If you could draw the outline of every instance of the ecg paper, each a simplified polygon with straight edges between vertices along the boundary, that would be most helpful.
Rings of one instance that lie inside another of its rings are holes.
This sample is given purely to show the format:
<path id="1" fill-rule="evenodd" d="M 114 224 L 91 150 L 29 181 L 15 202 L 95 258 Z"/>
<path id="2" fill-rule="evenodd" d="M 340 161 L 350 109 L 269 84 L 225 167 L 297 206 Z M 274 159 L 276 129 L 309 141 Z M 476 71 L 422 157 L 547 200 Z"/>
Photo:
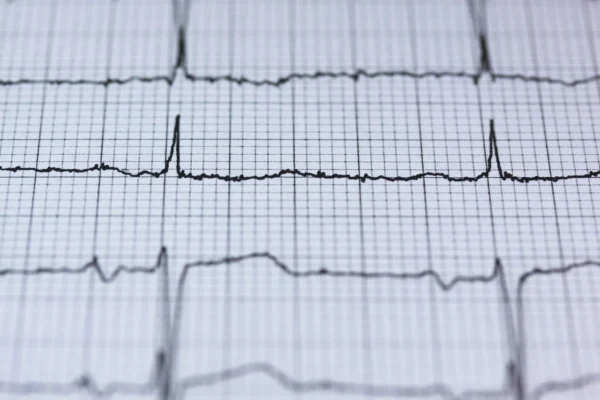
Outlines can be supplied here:
<path id="1" fill-rule="evenodd" d="M 600 2 L 588 0 L 251 1 L 15 0 L 0 2 L 0 399 L 376 399 L 600 399 L 600 124 Z"/>

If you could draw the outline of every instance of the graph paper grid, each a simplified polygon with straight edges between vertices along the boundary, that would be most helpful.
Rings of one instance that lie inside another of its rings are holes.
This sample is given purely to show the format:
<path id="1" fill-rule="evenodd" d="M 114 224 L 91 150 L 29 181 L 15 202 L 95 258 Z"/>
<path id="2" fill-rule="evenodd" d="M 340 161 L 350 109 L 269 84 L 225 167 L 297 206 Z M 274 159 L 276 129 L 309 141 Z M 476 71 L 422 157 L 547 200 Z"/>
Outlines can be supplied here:
<path id="1" fill-rule="evenodd" d="M 12 0 L 0 2 L 0 355 L 0 399 L 50 399 L 264 399 L 600 399 L 600 80 L 600 3 L 588 0 L 265 1 Z"/>

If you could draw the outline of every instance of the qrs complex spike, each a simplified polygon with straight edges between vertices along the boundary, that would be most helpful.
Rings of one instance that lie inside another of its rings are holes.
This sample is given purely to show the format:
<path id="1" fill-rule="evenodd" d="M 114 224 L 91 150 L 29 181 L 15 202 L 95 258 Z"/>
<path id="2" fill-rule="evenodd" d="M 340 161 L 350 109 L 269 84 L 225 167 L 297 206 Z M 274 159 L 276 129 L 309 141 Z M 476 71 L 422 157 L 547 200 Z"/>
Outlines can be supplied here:
<path id="1" fill-rule="evenodd" d="M 258 181 L 282 178 L 288 176 L 329 180 L 344 180 L 365 182 L 370 181 L 405 182 L 420 180 L 426 178 L 436 178 L 443 179 L 449 182 L 477 182 L 483 179 L 494 177 L 493 171 L 497 172 L 497 177 L 504 181 L 509 181 L 517 183 L 542 182 L 557 182 L 566 180 L 595 178 L 600 176 L 600 169 L 578 174 L 519 176 L 502 168 L 493 119 L 489 124 L 488 153 L 485 170 L 473 176 L 453 176 L 447 173 L 434 171 L 428 171 L 412 175 L 400 176 L 361 174 L 353 174 L 318 171 L 306 171 L 295 169 L 283 169 L 276 172 L 259 175 L 224 175 L 216 173 L 204 173 L 195 174 L 184 170 L 181 165 L 181 156 L 180 141 L 181 137 L 180 118 L 179 114 L 176 118 L 169 152 L 164 162 L 164 167 L 159 171 L 145 170 L 135 172 L 102 162 L 85 168 L 69 168 L 49 166 L 45 167 L 32 167 L 16 166 L 12 167 L 0 166 L 0 170 L 13 173 L 22 172 L 77 174 L 89 173 L 96 171 L 110 171 L 127 177 L 136 178 L 148 177 L 157 178 L 164 176 L 170 172 L 174 163 L 176 176 L 181 179 L 188 179 L 196 181 L 211 180 L 217 180 L 231 182 Z"/>
<path id="2" fill-rule="evenodd" d="M 469 275 L 458 275 L 447 281 L 435 270 L 426 270 L 410 273 L 319 269 L 299 270 L 292 268 L 269 252 L 258 252 L 234 257 L 186 263 L 179 274 L 174 299 L 174 317 L 162 320 L 170 337 L 166 338 L 167 346 L 158 350 L 147 382 L 133 382 L 113 381 L 102 386 L 86 373 L 70 382 L 13 382 L 0 380 L 0 392 L 16 395 L 47 394 L 65 395 L 83 391 L 97 397 L 110 397 L 116 395 L 145 395 L 157 393 L 165 400 L 183 399 L 188 391 L 254 375 L 264 375 L 286 390 L 301 393 L 320 392 L 377 397 L 467 399 L 494 399 L 504 396 L 512 396 L 517 400 L 538 400 L 550 394 L 579 390 L 588 386 L 600 384 L 600 373 L 591 373 L 565 380 L 543 382 L 528 390 L 526 383 L 526 373 L 523 369 L 527 344 L 524 340 L 524 289 L 533 278 L 544 276 L 564 276 L 577 270 L 600 270 L 600 262 L 591 260 L 548 269 L 536 268 L 525 272 L 518 276 L 515 302 L 516 307 L 513 313 L 504 267 L 500 259 L 495 260 L 493 269 L 489 274 Z M 296 379 L 271 364 L 259 362 L 244 364 L 215 372 L 188 376 L 178 379 L 173 376 L 171 360 L 178 350 L 177 343 L 184 304 L 184 292 L 186 283 L 192 270 L 217 268 L 228 265 L 238 265 L 249 260 L 262 261 L 292 279 L 357 279 L 401 281 L 431 280 L 441 291 L 452 291 L 458 286 L 496 283 L 503 310 L 504 327 L 508 332 L 509 359 L 505 369 L 504 386 L 494 389 L 471 389 L 458 393 L 445 384 L 437 383 L 421 386 L 399 385 L 378 385 L 322 379 L 304 381 Z M 112 284 L 123 275 L 157 274 L 161 271 L 162 281 L 168 281 L 169 271 L 167 265 L 168 253 L 166 248 L 162 248 L 154 265 L 147 267 L 128 267 L 120 265 L 111 273 L 105 272 L 96 257 L 80 268 L 58 268 L 40 267 L 32 270 L 0 269 L 0 276 L 85 275 L 92 271 L 103 284 Z M 169 308 L 169 298 L 163 298 L 163 307 Z"/>

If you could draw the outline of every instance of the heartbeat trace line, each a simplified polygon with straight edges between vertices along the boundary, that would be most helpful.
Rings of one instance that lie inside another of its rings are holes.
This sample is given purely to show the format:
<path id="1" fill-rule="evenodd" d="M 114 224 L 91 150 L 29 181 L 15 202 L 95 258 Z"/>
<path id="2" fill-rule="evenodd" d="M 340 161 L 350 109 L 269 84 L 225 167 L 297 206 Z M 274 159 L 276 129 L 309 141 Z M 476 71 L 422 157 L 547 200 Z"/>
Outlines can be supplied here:
<path id="1" fill-rule="evenodd" d="M 83 275 L 92 271 L 103 284 L 112 284 L 123 274 L 157 274 L 160 270 L 163 323 L 167 333 L 161 348 L 157 351 L 154 364 L 146 382 L 111 382 L 101 386 L 87 373 L 69 382 L 63 383 L 41 382 L 18 382 L 0 381 L 0 391 L 16 395 L 47 394 L 64 395 L 84 391 L 96 397 L 110 397 L 116 395 L 141 395 L 158 394 L 161 400 L 174 400 L 183 399 L 189 390 L 213 385 L 254 375 L 265 375 L 284 389 L 297 393 L 319 392 L 376 397 L 413 397 L 422 398 L 439 397 L 450 400 L 493 399 L 511 396 L 516 400 L 538 400 L 550 394 L 579 390 L 600 383 L 600 373 L 591 373 L 570 379 L 541 382 L 529 391 L 526 385 L 526 351 L 524 305 L 523 294 L 527 283 L 537 277 L 566 275 L 577 270 L 600 269 L 600 262 L 590 260 L 559 267 L 546 269 L 534 268 L 518 276 L 514 313 L 503 264 L 500 259 L 496 259 L 491 274 L 457 275 L 447 282 L 436 270 L 428 269 L 417 272 L 370 272 L 351 270 L 336 271 L 324 268 L 301 271 L 291 268 L 271 253 L 259 252 L 213 260 L 185 263 L 178 277 L 174 302 L 174 316 L 170 318 L 169 275 L 167 248 L 162 247 L 156 262 L 152 267 L 128 267 L 121 265 L 109 273 L 105 272 L 96 257 L 80 268 L 58 268 L 40 267 L 31 270 L 13 269 L 0 269 L 0 276 Z M 509 354 L 503 386 L 496 389 L 469 389 L 457 394 L 448 385 L 437 383 L 422 386 L 366 384 L 325 379 L 311 380 L 298 380 L 269 363 L 256 362 L 243 364 L 212 373 L 191 375 L 175 381 L 174 372 L 178 348 L 179 331 L 182 320 L 185 286 L 189 274 L 193 269 L 216 268 L 227 265 L 240 264 L 249 260 L 266 261 L 271 267 L 294 279 L 328 278 L 385 279 L 399 281 L 431 280 L 440 290 L 448 292 L 460 285 L 497 283 L 500 298 Z"/>
<path id="2" fill-rule="evenodd" d="M 357 69 L 353 71 L 318 71 L 306 73 L 294 72 L 275 79 L 253 79 L 243 75 L 235 76 L 230 74 L 220 75 L 196 75 L 189 72 L 187 68 L 182 68 L 184 79 L 189 82 L 198 82 L 213 83 L 226 82 L 241 85 L 280 87 L 293 81 L 345 78 L 355 81 L 366 79 L 402 77 L 415 79 L 438 78 L 463 78 L 470 79 L 477 85 L 483 76 L 488 75 L 492 81 L 499 80 L 519 81 L 527 83 L 542 83 L 558 85 L 569 87 L 575 87 L 600 81 L 600 73 L 590 76 L 572 80 L 567 80 L 546 76 L 527 75 L 516 73 L 480 72 L 473 73 L 464 71 L 428 71 L 418 72 L 406 70 L 384 70 L 370 71 L 363 69 Z M 100 86 L 123 85 L 135 82 L 145 83 L 162 82 L 172 85 L 177 79 L 176 71 L 181 68 L 175 66 L 169 75 L 154 75 L 150 76 L 134 75 L 123 78 L 89 79 L 34 79 L 24 78 L 13 80 L 0 80 L 0 86 L 12 86 L 38 84 L 61 85 L 93 85 Z"/>
<path id="3" fill-rule="evenodd" d="M 490 120 L 489 129 L 489 147 L 485 170 L 474 176 L 453 176 L 447 173 L 430 171 L 404 176 L 372 175 L 367 173 L 357 174 L 328 173 L 320 170 L 315 172 L 292 169 L 283 169 L 277 172 L 260 175 L 223 175 L 216 173 L 203 173 L 195 174 L 184 170 L 181 166 L 180 136 L 180 116 L 176 115 L 169 155 L 165 158 L 164 166 L 160 171 L 144 170 L 135 172 L 102 162 L 85 168 L 68 168 L 49 166 L 43 168 L 18 166 L 10 167 L 0 166 L 0 171 L 14 172 L 59 173 L 75 174 L 88 173 L 96 171 L 111 171 L 129 177 L 136 178 L 147 177 L 158 178 L 167 174 L 170 170 L 174 157 L 176 176 L 181 179 L 188 179 L 200 181 L 213 179 L 230 182 L 258 181 L 281 178 L 287 176 L 333 180 L 345 180 L 365 182 L 372 181 L 403 182 L 419 180 L 430 177 L 443 179 L 449 182 L 474 182 L 491 177 L 495 165 L 500 180 L 521 183 L 525 183 L 541 181 L 546 182 L 555 182 L 576 179 L 587 179 L 600 177 L 600 170 L 591 170 L 586 173 L 561 175 L 548 175 L 520 176 L 504 170 L 501 164 L 494 124 L 494 120 Z"/>
<path id="4" fill-rule="evenodd" d="M 476 86 L 483 76 L 488 76 L 492 81 L 499 80 L 519 81 L 527 83 L 542 83 L 559 85 L 567 87 L 574 87 L 596 82 L 600 82 L 600 73 L 578 79 L 568 80 L 547 76 L 528 75 L 519 73 L 498 73 L 493 70 L 491 62 L 490 47 L 488 41 L 485 20 L 485 5 L 478 11 L 474 10 L 476 1 L 468 1 L 468 7 L 472 17 L 472 23 L 479 51 L 479 65 L 476 72 L 458 71 L 425 71 L 421 72 L 399 69 L 369 71 L 360 68 L 352 71 L 318 71 L 305 73 L 293 72 L 275 79 L 256 79 L 247 77 L 243 75 L 235 76 L 231 74 L 217 75 L 197 75 L 189 71 L 187 60 L 187 43 L 186 34 L 189 17 L 190 3 L 184 0 L 179 8 L 176 0 L 173 1 L 174 24 L 177 34 L 177 49 L 175 57 L 175 61 L 167 74 L 151 75 L 133 75 L 123 78 L 87 79 L 33 79 L 27 78 L 13 79 L 0 79 L 0 86 L 12 86 L 38 84 L 61 85 L 95 85 L 100 86 L 123 85 L 135 82 L 147 83 L 160 82 L 173 85 L 181 71 L 183 79 L 189 82 L 199 82 L 212 83 L 225 82 L 240 85 L 279 87 L 294 81 L 311 80 L 316 80 L 324 78 L 335 79 L 348 79 L 352 80 L 401 77 L 414 79 L 437 78 L 460 78 L 471 79 Z M 478 0 L 484 4 L 485 0 Z"/>

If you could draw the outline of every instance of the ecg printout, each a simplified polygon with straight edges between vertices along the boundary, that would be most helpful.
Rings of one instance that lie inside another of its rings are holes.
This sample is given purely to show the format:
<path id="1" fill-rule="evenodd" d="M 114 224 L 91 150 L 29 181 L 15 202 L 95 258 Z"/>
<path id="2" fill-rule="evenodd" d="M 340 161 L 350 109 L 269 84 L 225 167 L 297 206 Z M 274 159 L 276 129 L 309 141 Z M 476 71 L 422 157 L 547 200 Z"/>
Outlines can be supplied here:
<path id="1" fill-rule="evenodd" d="M 600 1 L 506 0 L 320 1 L 14 0 L 0 2 L 0 399 L 374 399 L 600 399 L 600 135 Z"/>

